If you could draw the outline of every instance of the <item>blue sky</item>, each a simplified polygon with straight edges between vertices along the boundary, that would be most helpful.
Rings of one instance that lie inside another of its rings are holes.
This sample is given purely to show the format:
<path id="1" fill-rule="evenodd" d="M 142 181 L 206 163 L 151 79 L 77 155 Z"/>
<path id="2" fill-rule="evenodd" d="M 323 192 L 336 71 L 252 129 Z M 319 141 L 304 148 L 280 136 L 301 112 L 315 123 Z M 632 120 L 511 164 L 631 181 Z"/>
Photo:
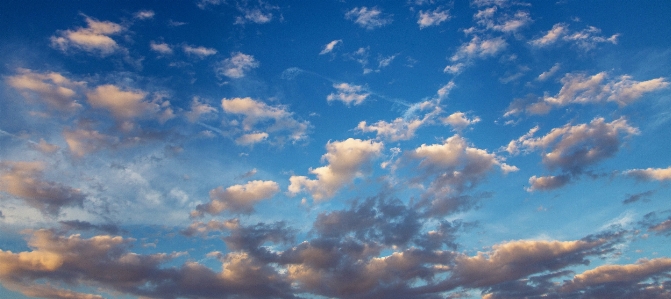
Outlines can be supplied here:
<path id="1" fill-rule="evenodd" d="M 671 119 L 671 5 L 666 1 L 512 1 L 506 0 L 373 2 L 357 1 L 287 1 L 200 0 L 194 1 L 57 1 L 4 1 L 0 10 L 0 297 L 17 298 L 668 298 L 671 294 L 671 208 L 669 202 Z"/>

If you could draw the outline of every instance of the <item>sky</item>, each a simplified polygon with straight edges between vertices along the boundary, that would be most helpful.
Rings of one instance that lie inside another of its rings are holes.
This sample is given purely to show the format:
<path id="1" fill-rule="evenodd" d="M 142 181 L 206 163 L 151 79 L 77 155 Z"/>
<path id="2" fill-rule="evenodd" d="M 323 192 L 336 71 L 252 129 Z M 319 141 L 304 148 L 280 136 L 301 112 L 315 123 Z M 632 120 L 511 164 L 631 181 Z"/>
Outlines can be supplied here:
<path id="1" fill-rule="evenodd" d="M 126 299 L 171 298 L 671 298 L 671 129 L 671 4 L 667 1 L 517 1 L 513 0 L 305 1 L 201 0 L 167 1 L 0 1 L 0 298 L 122 298 Z"/>

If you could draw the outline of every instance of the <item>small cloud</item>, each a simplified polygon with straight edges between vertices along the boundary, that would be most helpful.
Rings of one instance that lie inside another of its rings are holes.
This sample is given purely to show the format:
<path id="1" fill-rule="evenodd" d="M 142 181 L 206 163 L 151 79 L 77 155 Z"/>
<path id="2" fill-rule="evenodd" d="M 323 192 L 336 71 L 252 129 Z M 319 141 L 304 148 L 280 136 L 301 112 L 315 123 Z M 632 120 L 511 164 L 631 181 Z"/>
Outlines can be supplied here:
<path id="1" fill-rule="evenodd" d="M 345 14 L 345 18 L 353 21 L 360 26 L 365 29 L 370 30 L 377 28 L 382 27 L 392 22 L 392 15 L 383 14 L 382 11 L 376 7 L 371 8 L 365 7 L 358 8 L 358 7 L 349 11 Z"/>
<path id="2" fill-rule="evenodd" d="M 150 50 L 160 53 L 158 54 L 169 55 L 173 54 L 173 50 L 171 46 L 166 43 L 161 42 L 157 42 L 151 41 L 150 44 Z"/>
<path id="3" fill-rule="evenodd" d="M 338 100 L 343 102 L 348 106 L 351 104 L 358 105 L 362 103 L 370 94 L 363 91 L 363 87 L 356 85 L 351 85 L 347 83 L 341 83 L 339 84 L 334 84 L 333 87 L 337 89 L 339 93 L 332 93 L 327 96 L 327 101 L 331 101 Z"/>
<path id="4" fill-rule="evenodd" d="M 554 176 L 544 176 L 538 177 L 533 175 L 529 180 L 530 187 L 526 189 L 528 192 L 539 191 L 546 191 L 550 190 L 557 189 L 564 186 L 570 182 L 571 176 L 567 174 L 562 175 Z"/>
<path id="5" fill-rule="evenodd" d="M 215 72 L 219 75 L 223 75 L 230 78 L 236 79 L 244 77 L 246 73 L 255 68 L 259 67 L 259 62 L 251 55 L 245 54 L 240 52 L 236 52 L 231 54 L 231 58 L 228 58 L 220 62 L 216 68 L 215 67 Z"/>
<path id="6" fill-rule="evenodd" d="M 28 69 L 19 68 L 16 75 L 7 77 L 6 81 L 8 85 L 18 90 L 25 99 L 40 101 L 45 103 L 51 108 L 61 111 L 75 111 L 83 106 L 76 101 L 77 91 L 85 88 L 86 83 L 79 81 L 72 81 L 61 74 L 56 72 L 38 73 Z"/>
<path id="7" fill-rule="evenodd" d="M 257 133 L 252 133 L 244 134 L 235 140 L 236 144 L 241 145 L 249 146 L 262 141 L 268 138 L 268 133 L 263 132 L 259 132 Z"/>
<path id="8" fill-rule="evenodd" d="M 269 199 L 279 192 L 279 185 L 273 181 L 263 181 L 257 180 L 248 182 L 244 185 L 234 185 L 227 188 L 219 187 L 210 191 L 210 202 L 197 205 L 196 210 L 191 212 L 192 217 L 201 217 L 206 213 L 213 215 L 218 215 L 224 211 L 228 211 L 232 213 L 249 214 L 254 211 L 254 205 L 260 201 Z"/>
<path id="9" fill-rule="evenodd" d="M 154 11 L 150 10 L 142 10 L 135 13 L 134 16 L 137 19 L 144 20 L 148 19 L 152 19 L 155 15 Z"/>
<path id="10" fill-rule="evenodd" d="M 451 125 L 455 130 L 460 131 L 467 127 L 476 123 L 480 122 L 480 118 L 476 116 L 469 119 L 465 113 L 461 112 L 456 112 L 440 120 L 444 123 Z"/>
<path id="11" fill-rule="evenodd" d="M 319 54 L 319 55 L 323 55 L 332 52 L 336 45 L 342 43 L 342 40 L 333 40 L 327 44 Z"/>
<path id="12" fill-rule="evenodd" d="M 72 48 L 99 55 L 104 57 L 116 52 L 121 47 L 109 36 L 119 34 L 127 29 L 119 24 L 107 21 L 99 21 L 89 17 L 86 17 L 87 28 L 78 28 L 74 30 L 57 31 L 58 34 L 51 37 L 51 46 L 61 51 L 65 52 Z"/>
<path id="13" fill-rule="evenodd" d="M 210 48 L 208 48 L 201 46 L 196 47 L 188 45 L 184 45 L 182 48 L 183 50 L 186 54 L 196 56 L 202 59 L 203 58 L 216 54 L 218 52 L 214 49 Z"/>
<path id="14" fill-rule="evenodd" d="M 630 176 L 640 180 L 649 180 L 662 181 L 671 180 L 671 167 L 666 168 L 656 168 L 638 169 L 634 169 L 628 170 L 623 172 L 624 175 Z"/>
<path id="15" fill-rule="evenodd" d="M 545 81 L 554 75 L 560 68 L 560 64 L 558 63 L 556 63 L 551 69 L 540 74 L 537 78 L 538 81 Z"/>
<path id="16" fill-rule="evenodd" d="M 419 18 L 417 22 L 421 29 L 432 26 L 436 26 L 443 22 L 448 21 L 451 17 L 448 10 L 442 10 L 441 8 L 437 8 L 432 11 L 419 11 Z"/>
<path id="17" fill-rule="evenodd" d="M 615 34 L 609 37 L 598 35 L 601 33 L 601 29 L 591 26 L 587 27 L 587 28 L 577 32 L 571 32 L 569 29 L 567 24 L 563 23 L 557 23 L 543 36 L 528 42 L 533 46 L 539 48 L 546 47 L 554 44 L 559 41 L 563 41 L 574 44 L 579 48 L 588 51 L 594 48 L 601 43 L 608 43 L 617 44 L 617 39 L 620 34 Z"/>

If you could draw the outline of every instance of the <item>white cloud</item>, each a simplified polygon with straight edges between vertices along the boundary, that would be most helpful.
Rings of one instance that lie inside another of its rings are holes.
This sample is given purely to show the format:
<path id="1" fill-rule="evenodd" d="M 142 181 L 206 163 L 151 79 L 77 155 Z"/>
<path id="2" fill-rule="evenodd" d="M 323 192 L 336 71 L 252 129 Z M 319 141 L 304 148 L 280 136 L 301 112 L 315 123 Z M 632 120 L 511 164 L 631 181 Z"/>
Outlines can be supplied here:
<path id="1" fill-rule="evenodd" d="M 6 81 L 8 85 L 16 89 L 26 98 L 44 102 L 51 108 L 63 111 L 73 111 L 83 107 L 75 99 L 77 95 L 77 90 L 85 88 L 85 82 L 77 81 L 73 81 L 60 74 L 55 72 L 39 73 L 33 72 L 32 70 L 19 68 L 16 75 L 7 77 Z"/>
<path id="2" fill-rule="evenodd" d="M 484 40 L 477 36 L 476 36 L 471 39 L 471 41 L 462 45 L 458 50 L 450 59 L 455 62 L 462 59 L 469 59 L 473 57 L 478 57 L 482 58 L 490 56 L 493 56 L 507 47 L 507 44 L 503 38 L 499 37 L 488 39 L 484 39 Z"/>
<path id="3" fill-rule="evenodd" d="M 448 21 L 451 17 L 448 10 L 442 10 L 441 8 L 437 8 L 432 11 L 419 11 L 419 18 L 417 22 L 421 29 L 431 26 L 436 26 L 443 22 Z"/>
<path id="4" fill-rule="evenodd" d="M 253 9 L 247 9 L 243 10 L 244 16 L 236 18 L 235 24 L 244 24 L 248 22 L 252 22 L 258 24 L 262 24 L 267 23 L 271 21 L 273 17 L 272 13 L 267 11 L 263 11 L 260 9 L 257 8 Z"/>
<path id="5" fill-rule="evenodd" d="M 115 117 L 122 118 L 133 118 L 143 114 L 148 110 L 147 102 L 143 101 L 147 97 L 147 92 L 136 90 L 122 90 L 118 87 L 114 85 L 109 84 L 99 86 L 94 90 L 87 93 L 87 99 L 91 106 L 98 108 L 104 108 L 109 110 Z"/>
<path id="6" fill-rule="evenodd" d="M 544 72 L 540 74 L 537 78 L 538 81 L 545 81 L 554 75 L 560 68 L 560 64 L 558 63 L 557 62 L 554 66 L 547 71 Z"/>
<path id="7" fill-rule="evenodd" d="M 505 33 L 513 33 L 532 22 L 528 12 L 518 11 L 512 15 L 504 14 L 496 18 L 494 17 L 498 11 L 498 7 L 491 7 L 477 12 L 474 16 L 474 18 L 479 25 L 489 30 L 497 31 Z"/>
<path id="8" fill-rule="evenodd" d="M 634 169 L 628 170 L 623 172 L 623 174 L 644 180 L 655 180 L 660 181 L 671 180 L 671 167 L 666 168 L 656 168 L 638 169 Z"/>
<path id="9" fill-rule="evenodd" d="M 379 59 L 378 70 L 382 68 L 386 67 L 395 59 L 397 55 L 390 55 L 392 56 L 382 57 Z"/>
<path id="10" fill-rule="evenodd" d="M 134 16 L 137 19 L 144 20 L 148 19 L 152 19 L 155 15 L 154 11 L 150 10 L 143 10 L 136 12 Z"/>
<path id="11" fill-rule="evenodd" d="M 160 53 L 160 54 L 169 55 L 173 53 L 173 50 L 171 46 L 166 43 L 150 41 L 150 46 L 151 50 Z"/>
<path id="12" fill-rule="evenodd" d="M 590 50 L 596 47 L 600 43 L 609 43 L 616 44 L 619 34 L 615 34 L 609 37 L 601 36 L 601 29 L 591 26 L 577 32 L 571 32 L 569 29 L 567 24 L 561 23 L 557 23 L 543 36 L 529 42 L 532 45 L 539 48 L 549 46 L 560 40 L 571 43 L 584 50 Z"/>
<path id="13" fill-rule="evenodd" d="M 86 17 L 87 28 L 79 28 L 72 30 L 59 31 L 58 34 L 51 37 L 51 46 L 64 52 L 71 48 L 74 48 L 103 56 L 109 55 L 120 49 L 119 45 L 110 36 L 123 32 L 127 29 L 121 25 L 107 21 L 98 21 L 90 17 Z"/>
<path id="14" fill-rule="evenodd" d="M 235 140 L 236 144 L 241 145 L 252 145 L 256 143 L 260 142 L 268 138 L 268 134 L 264 132 L 258 132 L 256 133 L 250 133 L 244 134 L 239 137 Z"/>
<path id="15" fill-rule="evenodd" d="M 295 142 L 306 138 L 309 126 L 309 122 L 301 122 L 293 118 L 293 113 L 289 112 L 286 107 L 280 106 L 270 106 L 265 103 L 248 98 L 238 98 L 228 99 L 224 98 L 222 101 L 222 107 L 225 113 L 235 115 L 240 115 L 242 118 L 241 126 L 243 131 L 247 132 L 256 130 L 267 133 L 274 133 L 284 131 L 288 131 L 291 142 Z M 246 138 L 253 138 L 253 134 Z M 255 135 L 257 138 L 262 135 Z M 272 123 L 268 123 L 271 119 Z"/>
<path id="16" fill-rule="evenodd" d="M 392 21 L 391 15 L 384 14 L 383 12 L 376 7 L 371 8 L 365 7 L 355 8 L 349 11 L 345 14 L 345 18 L 353 21 L 360 26 L 369 30 L 381 27 L 391 23 Z"/>
<path id="17" fill-rule="evenodd" d="M 201 103 L 197 97 L 193 97 L 190 107 L 190 111 L 186 112 L 185 116 L 186 116 L 189 121 L 193 123 L 199 120 L 201 116 L 207 114 L 212 113 L 216 113 L 216 108 L 205 103 Z"/>
<path id="18" fill-rule="evenodd" d="M 259 62 L 251 55 L 245 54 L 240 52 L 236 52 L 231 54 L 231 58 L 226 59 L 221 62 L 215 69 L 216 73 L 222 75 L 235 79 L 244 77 L 249 70 L 259 67 Z"/>
<path id="19" fill-rule="evenodd" d="M 331 101 L 338 100 L 343 102 L 348 106 L 351 104 L 358 105 L 362 103 L 370 94 L 363 91 L 363 87 L 356 85 L 351 85 L 347 83 L 341 83 L 339 84 L 334 84 L 333 87 L 337 89 L 339 93 L 332 93 L 327 96 L 327 101 Z"/>
<path id="20" fill-rule="evenodd" d="M 76 157 L 82 157 L 88 154 L 99 150 L 111 148 L 119 144 L 119 140 L 117 137 L 106 135 L 95 130 L 85 129 L 80 128 L 75 130 L 63 130 L 63 136 L 72 155 Z"/>
<path id="21" fill-rule="evenodd" d="M 329 198 L 334 196 L 337 191 L 343 187 L 353 182 L 355 178 L 360 177 L 369 172 L 369 168 L 372 160 L 379 156 L 384 146 L 382 142 L 376 142 L 369 140 L 363 140 L 350 138 L 343 141 L 330 142 L 326 145 L 327 153 L 322 156 L 322 160 L 328 161 L 328 165 L 314 169 L 310 169 L 310 173 L 316 175 L 317 179 L 310 179 L 305 176 L 291 176 L 288 191 L 292 194 L 297 194 L 303 191 L 309 192 L 315 200 L 320 200 Z"/>
<path id="22" fill-rule="evenodd" d="M 210 48 L 208 48 L 201 46 L 196 47 L 188 45 L 183 45 L 183 50 L 186 54 L 196 56 L 202 59 L 203 58 L 216 54 L 218 52 L 214 49 Z"/>
<path id="23" fill-rule="evenodd" d="M 408 120 L 399 117 L 390 123 L 385 121 L 379 121 L 371 125 L 367 125 L 366 121 L 362 121 L 358 124 L 357 129 L 363 132 L 376 132 L 379 139 L 381 137 L 390 141 L 408 140 L 415 136 L 414 135 L 416 130 L 425 123 L 425 119 L 416 119 Z"/>
<path id="24" fill-rule="evenodd" d="M 280 191 L 279 186 L 275 181 L 264 181 L 256 180 L 248 182 L 244 185 L 234 185 L 227 188 L 219 187 L 210 191 L 210 202 L 198 205 L 195 210 L 190 213 L 194 217 L 198 217 L 202 216 L 206 213 L 213 215 L 217 215 L 226 210 L 235 213 L 249 214 L 254 211 L 253 206 L 259 202 L 270 198 Z"/>
<path id="25" fill-rule="evenodd" d="M 563 174 L 565 175 L 549 176 L 543 176 L 539 177 L 535 176 L 535 175 L 529 178 L 529 184 L 531 186 L 526 189 L 528 192 L 539 191 L 544 191 L 556 189 L 560 188 L 569 183 L 571 179 L 571 175 Z"/>
<path id="26" fill-rule="evenodd" d="M 342 40 L 334 40 L 325 45 L 323 49 L 319 54 L 319 55 L 323 55 L 332 52 L 336 45 L 342 43 Z"/>
<path id="27" fill-rule="evenodd" d="M 469 119 L 465 113 L 461 112 L 456 112 L 452 114 L 442 119 L 441 119 L 443 123 L 448 124 L 455 128 L 457 130 L 461 130 L 480 121 L 480 118 L 476 116 Z"/>

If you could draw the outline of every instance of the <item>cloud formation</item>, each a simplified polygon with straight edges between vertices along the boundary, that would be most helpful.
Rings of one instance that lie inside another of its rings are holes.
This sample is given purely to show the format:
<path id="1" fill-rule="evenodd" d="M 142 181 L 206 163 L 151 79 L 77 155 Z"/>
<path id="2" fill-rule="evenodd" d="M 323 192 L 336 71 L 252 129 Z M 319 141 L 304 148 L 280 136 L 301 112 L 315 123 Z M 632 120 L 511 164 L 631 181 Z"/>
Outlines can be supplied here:
<path id="1" fill-rule="evenodd" d="M 568 24 L 562 23 L 557 23 L 543 36 L 528 42 L 533 46 L 539 48 L 550 46 L 560 41 L 571 43 L 583 50 L 588 51 L 594 49 L 599 43 L 608 43 L 617 44 L 617 39 L 620 34 L 615 34 L 609 37 L 601 36 L 601 29 L 597 28 L 593 26 L 589 26 L 581 31 L 570 31 Z"/>
<path id="2" fill-rule="evenodd" d="M 638 169 L 634 169 L 628 170 L 623 172 L 623 174 L 629 176 L 642 180 L 653 180 L 660 181 L 671 180 L 671 167 L 666 168 L 656 168 Z"/>
<path id="3" fill-rule="evenodd" d="M 349 11 L 345 14 L 345 18 L 354 22 L 363 28 L 370 30 L 388 25 L 392 22 L 392 15 L 384 14 L 379 8 L 375 7 L 371 8 L 365 7 L 358 7 Z"/>
<path id="4" fill-rule="evenodd" d="M 115 40 L 110 37 L 126 30 L 122 25 L 108 21 L 99 21 L 87 16 L 85 19 L 88 27 L 71 30 L 60 31 L 55 35 L 51 37 L 51 43 L 52 47 L 65 52 L 72 48 L 102 56 L 110 55 L 120 49 L 120 47 Z"/>
<path id="5" fill-rule="evenodd" d="M 339 189 L 353 182 L 355 178 L 361 177 L 370 171 L 370 164 L 373 159 L 379 156 L 384 146 L 382 142 L 376 142 L 369 140 L 363 140 L 350 138 L 346 140 L 330 142 L 326 145 L 327 153 L 322 156 L 322 161 L 328 162 L 328 165 L 309 170 L 310 173 L 316 175 L 317 179 L 310 179 L 305 176 L 291 176 L 288 191 L 292 194 L 297 194 L 303 191 L 307 191 L 317 201 L 333 197 Z"/>
<path id="6" fill-rule="evenodd" d="M 59 73 L 53 72 L 40 73 L 27 69 L 19 68 L 16 75 L 10 76 L 6 78 L 7 84 L 16 89 L 27 99 L 46 103 L 48 107 L 56 110 L 73 112 L 83 106 L 76 101 L 78 93 L 86 87 L 86 83 L 81 81 L 72 81 Z"/>
<path id="7" fill-rule="evenodd" d="M 431 11 L 419 11 L 419 18 L 417 23 L 421 29 L 432 26 L 436 26 L 443 22 L 448 21 L 451 17 L 448 10 L 444 10 L 440 8 L 436 8 L 435 10 Z"/>
<path id="8" fill-rule="evenodd" d="M 201 217 L 206 213 L 215 216 L 227 210 L 232 213 L 251 214 L 254 210 L 254 205 L 259 202 L 270 198 L 279 192 L 279 186 L 276 182 L 270 181 L 263 181 L 258 180 L 249 182 L 244 185 L 235 185 L 225 188 L 219 187 L 210 191 L 210 202 L 198 205 L 195 210 L 191 212 L 191 217 Z"/>
<path id="9" fill-rule="evenodd" d="M 293 113 L 283 106 L 271 106 L 259 101 L 247 97 L 243 98 L 222 99 L 222 108 L 226 114 L 239 116 L 242 120 L 239 126 L 245 134 L 256 134 L 254 135 L 247 135 L 247 137 L 241 137 L 240 142 L 249 144 L 260 141 L 273 134 L 276 141 L 281 142 L 286 139 L 292 142 L 296 142 L 302 140 L 307 137 L 307 131 L 310 124 L 306 121 L 299 121 L 293 118 Z M 288 136 L 278 135 L 280 132 L 288 132 Z"/>
<path id="10" fill-rule="evenodd" d="M 333 40 L 324 46 L 323 50 L 319 53 L 319 55 L 323 55 L 331 52 L 334 50 L 335 46 L 343 42 L 341 41 L 343 40 Z"/>
<path id="11" fill-rule="evenodd" d="M 215 69 L 215 71 L 218 75 L 222 75 L 231 78 L 236 79 L 244 77 L 248 72 L 255 68 L 259 67 L 260 63 L 251 55 L 245 54 L 240 52 L 236 52 L 231 54 L 231 58 L 228 58 L 220 62 Z"/>
<path id="12" fill-rule="evenodd" d="M 349 106 L 350 104 L 357 105 L 361 104 L 371 94 L 366 92 L 365 92 L 362 86 L 355 85 L 351 85 L 347 83 L 342 83 L 338 84 L 334 84 L 333 87 L 337 89 L 339 93 L 332 93 L 327 96 L 327 101 L 331 101 L 338 100 L 344 103 Z"/>

